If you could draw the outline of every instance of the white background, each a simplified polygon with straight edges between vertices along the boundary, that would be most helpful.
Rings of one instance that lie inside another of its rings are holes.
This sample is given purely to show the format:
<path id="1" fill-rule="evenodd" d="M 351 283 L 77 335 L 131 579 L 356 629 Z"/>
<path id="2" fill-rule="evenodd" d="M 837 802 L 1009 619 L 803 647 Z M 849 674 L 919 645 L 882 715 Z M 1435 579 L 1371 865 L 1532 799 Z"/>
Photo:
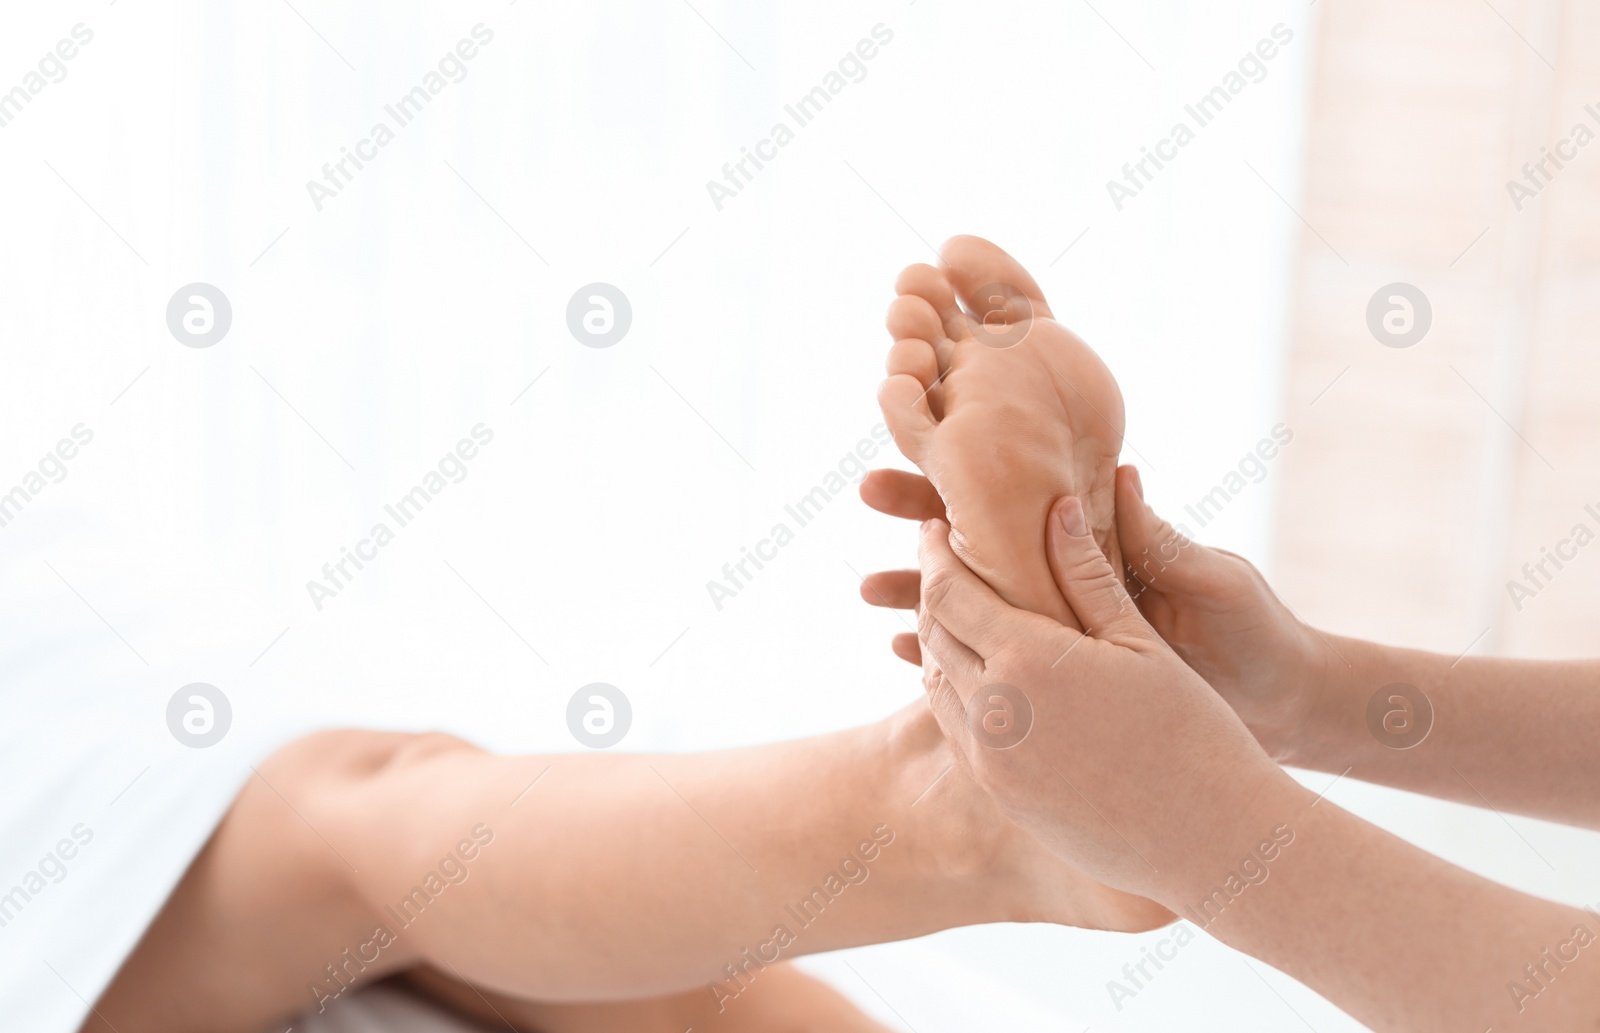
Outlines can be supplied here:
<path id="1" fill-rule="evenodd" d="M 896 271 L 954 232 L 990 236 L 1032 268 L 1060 316 L 1103 354 L 1128 398 L 1128 451 L 1158 505 L 1173 513 L 1210 491 L 1276 423 L 1313 8 L 1299 3 L 814 3 L 781 9 L 725 3 L 375 5 L 64 4 L 7 10 L 0 36 L 0 90 L 10 87 L 80 21 L 95 38 L 0 134 L 0 414 L 0 490 L 10 488 L 77 422 L 96 434 L 68 472 L 0 533 L 9 610 L 59 616 L 6 629 L 18 649 L 110 651 L 105 680 L 61 680 L 55 699 L 17 690 L 11 706 L 123 719 L 159 769 L 189 762 L 165 734 L 165 702 L 178 684 L 204 679 L 228 693 L 241 734 L 283 712 L 309 722 L 452 730 L 502 751 L 570 750 L 565 701 L 589 681 L 621 686 L 635 709 L 626 749 L 702 749 L 810 734 L 879 718 L 919 693 L 917 674 L 887 651 L 901 620 L 858 601 L 858 573 L 913 563 L 912 532 L 843 494 L 719 613 L 705 589 L 879 422 L 874 396 L 888 342 L 880 324 Z M 1118 1014 L 1105 984 L 1157 940 L 1007 926 L 852 952 L 881 998 L 832 959 L 819 964 L 879 1015 L 886 999 L 917 1032 L 976 1027 L 997 1007 L 1017 1011 L 1008 1029 L 1265 1030 L 1358 1028 L 1293 982 L 1201 941 Z M 496 434 L 468 472 L 319 613 L 305 588 L 478 422 Z M 1104 188 L 1281 21 L 1295 39 L 1146 191 L 1116 212 Z M 319 212 L 305 189 L 481 21 L 495 37 L 442 94 Z M 894 41 L 721 212 L 705 188 L 881 22 Z M 167 299 L 194 280 L 217 284 L 233 302 L 232 331 L 211 349 L 182 348 L 165 327 Z M 568 297 L 594 280 L 617 284 L 632 301 L 633 328 L 615 348 L 582 348 L 565 325 Z M 1273 496 L 1271 478 L 1238 498 L 1203 537 L 1264 562 Z"/>

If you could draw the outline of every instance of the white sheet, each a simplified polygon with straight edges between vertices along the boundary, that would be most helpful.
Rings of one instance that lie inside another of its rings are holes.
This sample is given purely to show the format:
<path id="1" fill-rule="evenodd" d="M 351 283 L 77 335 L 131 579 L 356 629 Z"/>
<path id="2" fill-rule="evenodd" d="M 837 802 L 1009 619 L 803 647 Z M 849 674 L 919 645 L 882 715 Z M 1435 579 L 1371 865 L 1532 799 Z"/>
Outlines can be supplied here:
<path id="1" fill-rule="evenodd" d="M 233 727 L 220 743 L 202 750 L 182 746 L 166 729 L 163 703 L 177 687 L 241 665 L 229 652 L 241 644 L 203 624 L 191 628 L 192 653 L 165 655 L 150 646 L 140 614 L 151 610 L 136 579 L 108 578 L 82 539 L 58 524 L 19 520 L 7 529 L 6 576 L 0 580 L 0 661 L 9 719 L 0 722 L 0 996 L 7 1030 L 66 1033 L 76 1029 L 202 846 L 252 768 L 280 743 L 297 734 L 297 726 L 235 691 Z"/>

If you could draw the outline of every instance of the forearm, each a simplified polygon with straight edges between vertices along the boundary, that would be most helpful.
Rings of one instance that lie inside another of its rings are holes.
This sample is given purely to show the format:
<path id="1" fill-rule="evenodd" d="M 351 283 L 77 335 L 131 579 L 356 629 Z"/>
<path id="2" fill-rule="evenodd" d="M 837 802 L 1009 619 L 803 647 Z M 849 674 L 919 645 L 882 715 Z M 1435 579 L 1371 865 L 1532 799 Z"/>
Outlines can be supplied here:
<path id="1" fill-rule="evenodd" d="M 1485 806 L 1600 829 L 1600 753 L 1593 748 L 1600 726 L 1600 663 L 1589 661 L 1541 661 L 1453 657 L 1329 636 L 1308 722 L 1276 752 L 1286 764 L 1338 773 L 1477 806 Z"/>
<path id="2" fill-rule="evenodd" d="M 1432 856 L 1295 787 L 1274 806 L 1258 811 L 1263 834 L 1286 827 L 1293 837 L 1273 861 L 1258 865 L 1268 876 L 1236 894 L 1209 895 L 1224 884 L 1228 873 L 1192 873 L 1173 901 L 1177 911 L 1198 918 L 1216 938 L 1293 975 L 1377 1031 L 1600 1030 L 1600 921 L 1593 914 L 1535 898 L 1482 879 Z"/>

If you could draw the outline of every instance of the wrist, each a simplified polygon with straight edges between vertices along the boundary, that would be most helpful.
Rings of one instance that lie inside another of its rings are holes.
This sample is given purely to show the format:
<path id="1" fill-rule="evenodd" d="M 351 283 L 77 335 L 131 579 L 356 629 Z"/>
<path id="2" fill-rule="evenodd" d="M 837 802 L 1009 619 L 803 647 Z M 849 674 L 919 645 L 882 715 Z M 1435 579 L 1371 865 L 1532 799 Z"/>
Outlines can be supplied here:
<path id="1" fill-rule="evenodd" d="M 1350 667 L 1341 654 L 1345 649 L 1330 637 L 1297 620 L 1285 662 L 1280 665 L 1278 676 L 1283 697 L 1288 703 L 1267 719 L 1253 723 L 1251 729 L 1270 757 L 1279 764 L 1294 767 L 1316 767 L 1315 758 L 1325 755 L 1330 736 L 1342 723 L 1339 716 L 1345 709 L 1342 702 L 1347 690 Z"/>
<path id="2" fill-rule="evenodd" d="M 1318 651 L 1313 672 L 1305 682 L 1304 716 L 1301 724 L 1285 744 L 1280 763 L 1311 770 L 1342 770 L 1371 743 L 1364 715 L 1367 699 L 1374 687 L 1366 684 L 1373 666 L 1369 643 L 1337 636 L 1318 635 Z"/>

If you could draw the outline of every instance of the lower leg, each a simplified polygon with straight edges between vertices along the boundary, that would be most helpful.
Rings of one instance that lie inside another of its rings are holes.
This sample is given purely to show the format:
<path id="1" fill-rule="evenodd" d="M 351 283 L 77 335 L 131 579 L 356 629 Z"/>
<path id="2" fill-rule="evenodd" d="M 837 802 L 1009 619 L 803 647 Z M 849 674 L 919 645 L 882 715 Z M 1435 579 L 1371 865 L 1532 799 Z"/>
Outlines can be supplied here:
<path id="1" fill-rule="evenodd" d="M 729 994 L 781 957 L 916 936 L 949 927 L 997 921 L 1056 920 L 1101 927 L 1162 924 L 1166 915 L 1151 904 L 1129 914 L 1123 898 L 1057 864 L 997 813 L 954 762 L 923 704 L 885 723 L 807 740 L 718 753 L 676 756 L 607 755 L 514 759 L 458 747 L 394 765 L 323 801 L 312 820 L 358 871 L 351 886 L 394 937 L 396 956 L 435 965 L 466 982 L 516 996 L 551 1001 L 634 997 L 720 983 Z M 457 886 L 427 875 L 475 832 L 481 841 Z"/>
<path id="2" fill-rule="evenodd" d="M 263 762 L 86 1021 L 83 1033 L 249 1033 L 310 1008 L 332 1006 L 347 989 L 426 965 L 489 992 L 549 1001 L 637 998 L 697 988 L 710 999 L 739 995 L 779 957 L 916 936 L 955 925 L 1026 919 L 1132 931 L 1165 924 L 1172 916 L 1154 905 L 1107 890 L 1061 864 L 1002 817 L 954 760 L 925 705 L 920 703 L 885 722 L 807 740 L 723 753 L 657 757 L 616 754 L 496 758 L 451 737 L 339 731 L 299 739 Z"/>

